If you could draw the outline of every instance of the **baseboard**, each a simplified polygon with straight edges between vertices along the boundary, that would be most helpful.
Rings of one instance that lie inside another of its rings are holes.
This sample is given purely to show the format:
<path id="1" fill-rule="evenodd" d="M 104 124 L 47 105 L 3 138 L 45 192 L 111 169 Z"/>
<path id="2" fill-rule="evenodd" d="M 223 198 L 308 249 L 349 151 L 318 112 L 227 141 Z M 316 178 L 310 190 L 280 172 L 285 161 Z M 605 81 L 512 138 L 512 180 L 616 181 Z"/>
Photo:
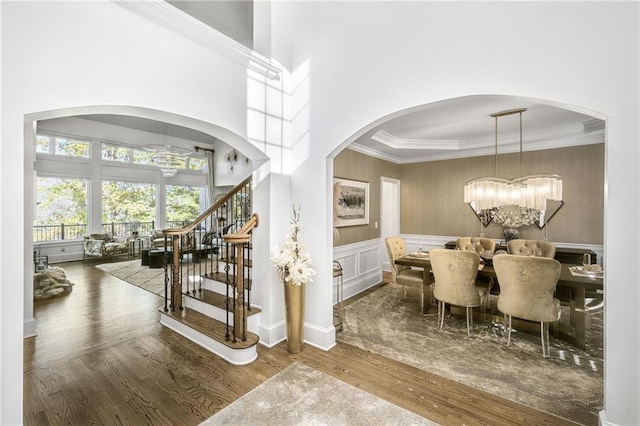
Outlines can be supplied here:
<path id="1" fill-rule="evenodd" d="M 323 350 L 327 351 L 335 345 L 335 327 L 322 328 L 311 324 L 305 323 L 304 330 L 304 342 Z"/>
<path id="2" fill-rule="evenodd" d="M 29 318 L 31 319 L 26 319 L 23 324 L 23 338 L 26 338 L 33 337 L 37 336 L 36 324 L 36 320 L 33 318 Z"/>
<path id="3" fill-rule="evenodd" d="M 258 333 L 260 340 L 260 344 L 266 347 L 270 348 L 285 340 L 286 338 L 286 326 L 284 320 L 282 320 L 272 326 L 268 326 L 263 323 L 260 324 Z"/>

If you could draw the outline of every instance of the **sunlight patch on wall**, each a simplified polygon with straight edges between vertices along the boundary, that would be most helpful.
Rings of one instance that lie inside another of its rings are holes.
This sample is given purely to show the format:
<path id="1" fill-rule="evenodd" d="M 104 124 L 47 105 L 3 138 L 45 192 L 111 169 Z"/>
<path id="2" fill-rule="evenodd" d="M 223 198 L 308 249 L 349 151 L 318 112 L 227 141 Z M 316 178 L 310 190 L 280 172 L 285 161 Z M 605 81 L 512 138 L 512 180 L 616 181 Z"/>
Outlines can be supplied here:
<path id="1" fill-rule="evenodd" d="M 269 156 L 272 172 L 286 175 L 290 175 L 309 155 L 310 101 L 309 61 L 307 60 L 291 74 L 283 70 L 280 80 L 271 80 L 262 75 L 251 70 L 247 70 L 247 136 L 250 142 Z"/>

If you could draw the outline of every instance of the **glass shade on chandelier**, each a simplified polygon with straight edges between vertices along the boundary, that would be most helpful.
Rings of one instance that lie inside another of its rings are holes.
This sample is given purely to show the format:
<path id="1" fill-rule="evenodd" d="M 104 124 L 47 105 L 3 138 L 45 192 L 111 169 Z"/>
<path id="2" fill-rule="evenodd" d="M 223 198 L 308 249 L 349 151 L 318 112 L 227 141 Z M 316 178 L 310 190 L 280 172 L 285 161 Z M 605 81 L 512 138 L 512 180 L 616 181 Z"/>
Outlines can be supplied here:
<path id="1" fill-rule="evenodd" d="M 496 208 L 505 205 L 516 205 L 520 203 L 522 194 L 525 189 L 523 185 L 519 183 L 505 179 L 488 177 L 475 179 L 466 183 L 464 187 L 464 203 L 474 203 L 474 206 L 477 211 Z"/>
<path id="2" fill-rule="evenodd" d="M 521 193 L 522 198 L 518 204 L 532 209 L 545 211 L 547 208 L 547 200 L 562 201 L 563 194 L 562 191 L 562 180 L 560 176 L 553 174 L 537 174 L 520 178 L 514 181 L 524 185 L 525 190 Z"/>
<path id="3" fill-rule="evenodd" d="M 496 208 L 507 205 L 514 205 L 545 212 L 547 208 L 547 200 L 562 201 L 562 180 L 560 176 L 553 174 L 535 174 L 511 180 L 494 177 L 486 177 L 474 179 L 465 183 L 464 190 L 464 202 L 472 205 L 476 212 Z M 518 114 L 520 118 L 520 169 L 522 169 L 522 113 L 526 111 L 525 107 L 491 114 L 495 119 L 495 167 L 497 176 L 498 136 L 498 118 L 510 115 Z"/>
<path id="4" fill-rule="evenodd" d="M 145 145 L 143 149 L 154 153 L 154 161 L 161 171 L 164 177 L 171 177 L 176 175 L 179 168 L 183 168 L 186 160 L 186 156 L 190 155 L 193 152 L 184 148 L 168 145 Z"/>

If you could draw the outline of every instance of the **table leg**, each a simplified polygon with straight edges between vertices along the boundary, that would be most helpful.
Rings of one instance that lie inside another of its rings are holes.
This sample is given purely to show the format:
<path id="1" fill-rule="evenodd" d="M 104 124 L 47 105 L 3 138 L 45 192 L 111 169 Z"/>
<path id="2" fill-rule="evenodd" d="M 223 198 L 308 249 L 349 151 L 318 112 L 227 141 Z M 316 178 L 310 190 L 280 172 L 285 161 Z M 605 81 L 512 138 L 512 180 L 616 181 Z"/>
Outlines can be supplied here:
<path id="1" fill-rule="evenodd" d="M 572 288 L 570 292 L 570 300 L 569 304 L 570 314 L 570 324 L 573 330 L 573 335 L 564 332 L 560 330 L 558 333 L 560 338 L 577 347 L 584 350 L 585 349 L 586 333 L 585 292 L 585 288 Z"/>
<path id="2" fill-rule="evenodd" d="M 430 313 L 434 313 L 433 300 L 431 289 L 432 279 L 431 273 L 428 269 L 424 269 L 423 276 L 423 283 L 421 303 L 421 312 L 424 314 Z"/>

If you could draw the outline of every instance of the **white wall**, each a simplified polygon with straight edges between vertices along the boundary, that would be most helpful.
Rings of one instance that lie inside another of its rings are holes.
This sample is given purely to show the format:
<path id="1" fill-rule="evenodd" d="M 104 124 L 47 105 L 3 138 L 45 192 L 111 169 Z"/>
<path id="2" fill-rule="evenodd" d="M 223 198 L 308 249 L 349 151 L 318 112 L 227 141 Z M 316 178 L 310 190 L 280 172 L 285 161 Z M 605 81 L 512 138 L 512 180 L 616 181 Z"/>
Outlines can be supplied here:
<path id="1" fill-rule="evenodd" d="M 639 252 L 627 249 L 626 240 L 639 240 L 638 141 L 638 89 L 638 3 L 558 3 L 356 2 L 276 2 L 272 5 L 273 55 L 291 67 L 290 101 L 281 106 L 292 120 L 290 129 L 284 124 L 274 145 L 265 138 L 263 149 L 284 173 L 276 179 L 259 169 L 259 200 L 281 203 L 269 208 L 269 245 L 285 236 L 291 201 L 302 205 L 303 234 L 318 273 L 307 290 L 306 340 L 327 349 L 335 340 L 332 324 L 331 163 L 329 158 L 375 121 L 400 110 L 444 99 L 477 94 L 503 94 L 542 99 L 607 119 L 607 172 L 605 236 L 606 264 L 605 421 L 615 424 L 640 424 L 639 362 Z M 0 424 L 19 424 L 22 420 L 22 392 L 15 392 L 22 382 L 22 329 L 15 322 L 25 314 L 24 296 L 14 288 L 30 274 L 30 235 L 22 236 L 33 211 L 24 185 L 32 179 L 30 141 L 22 148 L 25 114 L 88 105 L 124 105 L 166 111 L 172 119 L 191 118 L 218 126 L 241 143 L 247 132 L 247 71 L 234 57 L 222 55 L 140 18 L 112 2 L 2 2 L 2 142 L 0 146 L 0 199 L 3 205 L 0 217 L 0 383 Z M 281 299 L 267 261 L 258 267 L 271 272 L 269 286 L 260 290 L 260 304 L 274 304 L 262 329 L 276 341 L 282 315 L 274 306 Z M 25 242 L 23 252 L 15 251 L 16 240 Z"/>
<path id="2" fill-rule="evenodd" d="M 2 139 L 0 145 L 0 193 L 2 209 L 0 216 L 0 383 L 0 424 L 22 424 L 23 327 L 19 318 L 25 318 L 24 333 L 30 335 L 35 329 L 32 300 L 31 225 L 33 211 L 32 165 L 34 131 L 32 121 L 79 113 L 131 114 L 194 128 L 211 134 L 251 155 L 254 164 L 264 163 L 268 158 L 247 140 L 247 69 L 237 55 L 220 48 L 222 53 L 186 37 L 180 36 L 131 12 L 127 8 L 112 2 L 5 2 L 1 2 L 2 60 Z M 253 300 L 268 308 L 272 286 L 267 278 L 262 296 L 267 301 Z M 264 271 L 269 265 L 268 256 L 255 261 Z M 268 206 L 268 201 L 255 206 L 257 210 Z M 17 283 L 24 283 L 25 291 L 21 292 Z M 155 1 L 145 4 L 154 8 Z"/>
<path id="3" fill-rule="evenodd" d="M 639 194 L 638 189 L 639 132 L 638 77 L 638 4 L 606 2 L 512 2 L 439 2 L 352 2 L 305 2 L 273 3 L 274 54 L 295 73 L 299 65 L 309 67 L 309 129 L 302 140 L 308 148 L 309 157 L 293 175 L 292 198 L 314 213 L 304 219 L 314 224 L 307 235 L 314 260 L 324 265 L 315 284 L 308 289 L 308 300 L 315 300 L 318 306 L 307 314 L 307 319 L 319 324 L 328 323 L 323 306 L 328 303 L 330 253 L 325 248 L 331 238 L 329 213 L 331 166 L 322 160 L 343 147 L 375 121 L 401 110 L 445 99 L 478 94 L 500 94 L 540 99 L 544 102 L 587 113 L 607 120 L 605 249 L 606 335 L 605 410 L 602 420 L 614 424 L 640 424 L 639 341 L 639 252 L 625 249 L 625 241 L 638 239 Z"/>

